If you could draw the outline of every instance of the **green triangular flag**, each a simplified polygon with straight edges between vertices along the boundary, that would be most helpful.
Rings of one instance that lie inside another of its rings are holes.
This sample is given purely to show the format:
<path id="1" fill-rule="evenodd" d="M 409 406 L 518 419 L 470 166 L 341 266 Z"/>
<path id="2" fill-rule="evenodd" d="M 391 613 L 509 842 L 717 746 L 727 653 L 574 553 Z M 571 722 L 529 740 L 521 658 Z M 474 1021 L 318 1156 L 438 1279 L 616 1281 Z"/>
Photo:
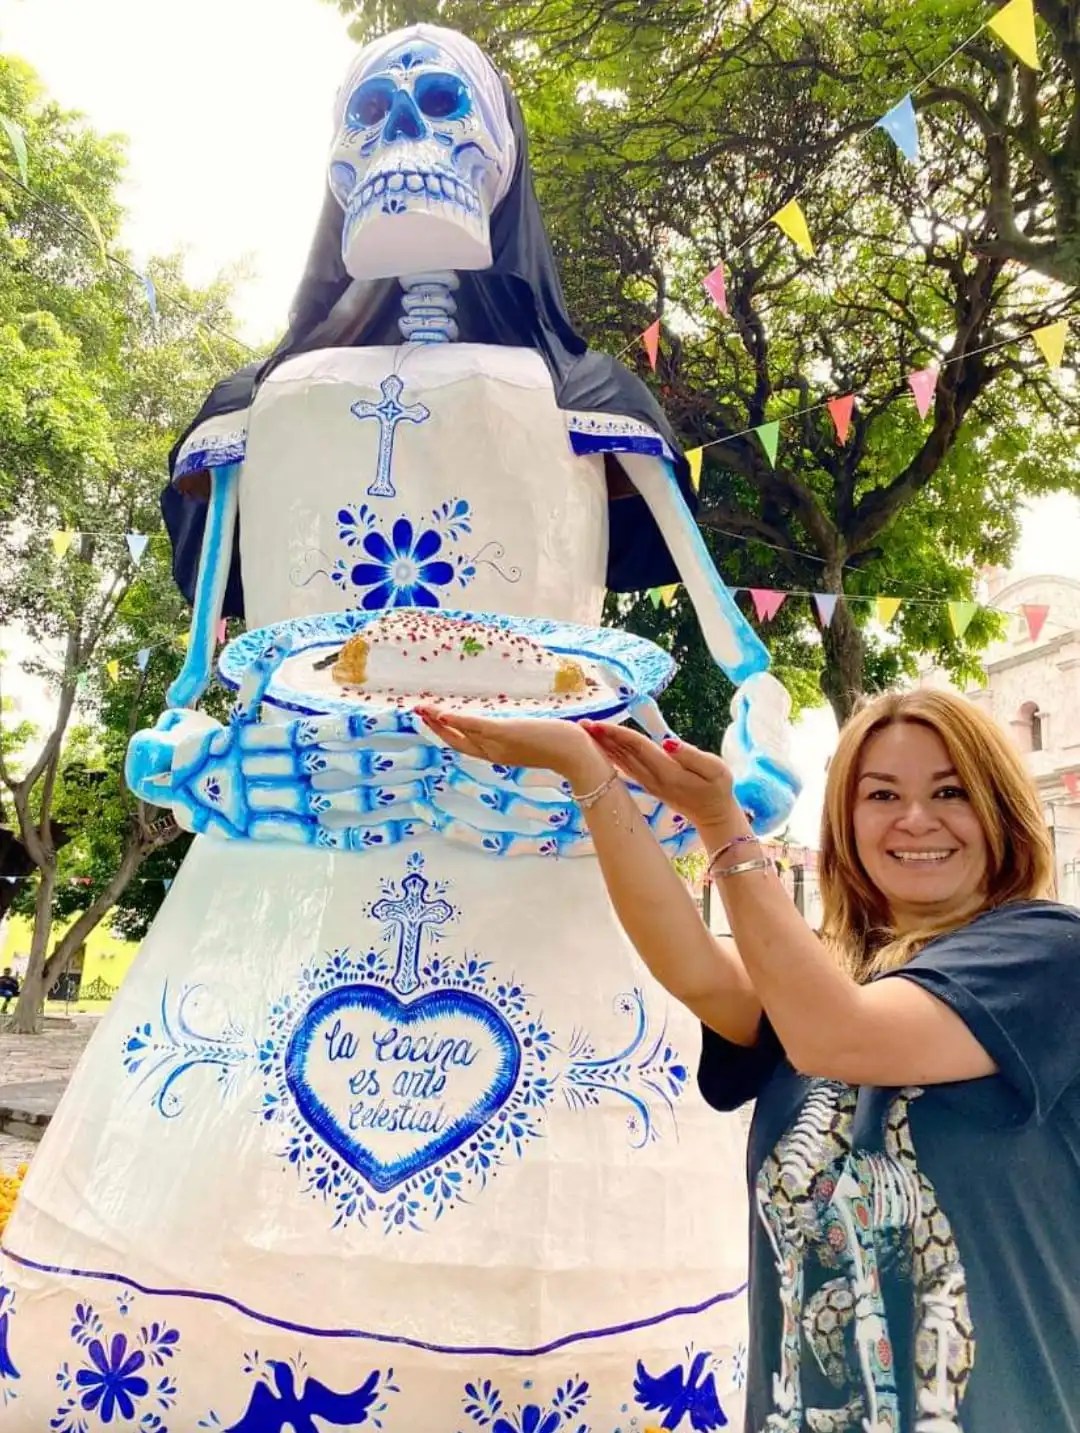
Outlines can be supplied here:
<path id="1" fill-rule="evenodd" d="M 962 638 L 978 608 L 978 604 L 973 602 L 959 601 L 947 603 L 949 618 L 956 639 Z"/>
<path id="2" fill-rule="evenodd" d="M 774 468 L 778 449 L 779 433 L 780 424 L 778 420 L 758 426 L 755 431 L 769 460 Z"/>
<path id="3" fill-rule="evenodd" d="M 25 135 L 21 127 L 7 116 L 0 115 L 0 125 L 7 135 L 16 159 L 22 184 L 26 186 L 28 182 L 28 159 Z"/>
<path id="4" fill-rule="evenodd" d="M 107 263 L 109 256 L 104 235 L 97 218 L 87 205 L 75 195 L 69 194 L 66 198 L 77 208 L 89 227 L 100 252 L 103 263 Z"/>
<path id="5" fill-rule="evenodd" d="M 655 608 L 659 609 L 662 600 L 661 589 L 659 588 L 649 589 L 647 594 L 650 601 Z"/>

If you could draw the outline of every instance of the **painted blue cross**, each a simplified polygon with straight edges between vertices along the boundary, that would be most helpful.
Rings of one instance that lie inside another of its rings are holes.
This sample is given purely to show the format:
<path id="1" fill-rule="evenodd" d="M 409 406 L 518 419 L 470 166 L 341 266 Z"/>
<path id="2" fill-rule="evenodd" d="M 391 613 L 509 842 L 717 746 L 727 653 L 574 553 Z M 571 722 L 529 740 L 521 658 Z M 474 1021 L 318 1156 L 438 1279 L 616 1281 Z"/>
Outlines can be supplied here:
<path id="1" fill-rule="evenodd" d="M 391 497 L 397 495 L 391 479 L 391 470 L 395 432 L 398 424 L 405 421 L 417 424 L 423 423 L 431 416 L 429 410 L 420 403 L 407 408 L 400 401 L 404 383 L 400 377 L 392 374 L 381 382 L 382 401 L 376 404 L 363 400 L 354 403 L 350 410 L 358 420 L 376 418 L 380 426 L 380 437 L 375 480 L 367 490 L 368 496 Z"/>
<path id="2" fill-rule="evenodd" d="M 405 876 L 401 883 L 403 894 L 399 899 L 386 897 L 372 904 L 371 914 L 376 919 L 398 927 L 398 959 L 392 983 L 401 994 L 410 993 L 419 986 L 418 959 L 421 936 L 426 926 L 441 926 L 454 916 L 454 908 L 444 900 L 427 900 L 429 882 L 423 875 L 414 872 Z"/>

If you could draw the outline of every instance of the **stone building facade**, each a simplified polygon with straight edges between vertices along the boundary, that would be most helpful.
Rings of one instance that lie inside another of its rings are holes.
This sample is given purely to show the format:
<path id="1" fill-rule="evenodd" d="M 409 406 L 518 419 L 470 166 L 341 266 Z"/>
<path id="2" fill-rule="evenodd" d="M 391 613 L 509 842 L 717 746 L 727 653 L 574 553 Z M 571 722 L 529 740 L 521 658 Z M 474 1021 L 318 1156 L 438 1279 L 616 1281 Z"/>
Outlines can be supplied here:
<path id="1" fill-rule="evenodd" d="M 1080 581 L 1060 576 L 1033 576 L 1011 581 L 1004 573 L 989 576 L 985 600 L 1009 615 L 1005 635 L 983 653 L 986 685 L 969 688 L 967 695 L 1008 731 L 1023 754 L 1036 781 L 1055 843 L 1060 899 L 1080 906 Z M 1037 627 L 1040 609 L 1047 609 L 1041 629 L 1033 638 L 1025 607 Z M 928 685 L 944 682 L 940 672 L 925 672 L 922 681 Z"/>

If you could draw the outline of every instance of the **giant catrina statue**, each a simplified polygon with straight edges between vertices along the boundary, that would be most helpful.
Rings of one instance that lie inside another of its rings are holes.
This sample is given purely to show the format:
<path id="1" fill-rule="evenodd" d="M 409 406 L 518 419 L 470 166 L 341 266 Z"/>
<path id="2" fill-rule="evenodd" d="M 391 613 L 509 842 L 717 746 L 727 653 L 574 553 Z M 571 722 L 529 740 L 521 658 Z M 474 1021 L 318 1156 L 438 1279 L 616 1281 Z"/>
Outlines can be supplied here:
<path id="1" fill-rule="evenodd" d="M 717 1429 L 738 1421 L 746 1216 L 739 1126 L 708 1112 L 694 1089 L 698 1028 L 642 968 L 612 913 L 581 813 L 556 777 L 458 757 L 424 731 L 412 707 L 432 695 L 473 711 L 633 719 L 658 737 L 667 731 L 654 699 L 673 673 L 669 655 L 642 639 L 598 626 L 604 592 L 684 582 L 716 660 L 739 686 L 725 749 L 759 830 L 783 821 L 797 788 L 786 754 L 786 703 L 762 649 L 715 572 L 691 516 L 687 466 L 649 390 L 614 359 L 589 350 L 570 322 L 534 193 L 519 105 L 485 56 L 463 36 L 425 25 L 381 38 L 359 53 L 338 96 L 328 190 L 285 340 L 271 359 L 219 385 L 178 447 L 163 504 L 179 583 L 195 605 L 189 655 L 159 724 L 132 742 L 128 781 L 197 836 L 131 973 L 99 1028 L 31 1169 L 0 1258 L 0 1430 L 280 1433 L 373 1428 L 395 1433 L 610 1433 Z M 221 652 L 216 677 L 238 695 L 226 726 L 199 712 L 222 612 L 246 617 L 247 630 Z M 673 855 L 694 839 L 679 817 L 638 792 L 641 814 Z"/>

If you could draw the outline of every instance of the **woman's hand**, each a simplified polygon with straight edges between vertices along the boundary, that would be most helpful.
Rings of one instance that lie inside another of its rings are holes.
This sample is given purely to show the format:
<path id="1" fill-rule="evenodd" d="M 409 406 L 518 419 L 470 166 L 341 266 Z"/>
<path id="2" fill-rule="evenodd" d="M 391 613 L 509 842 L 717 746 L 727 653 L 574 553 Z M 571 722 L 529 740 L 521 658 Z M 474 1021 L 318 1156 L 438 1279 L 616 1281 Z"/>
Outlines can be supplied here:
<path id="1" fill-rule="evenodd" d="M 440 740 L 461 753 L 494 764 L 552 770 L 567 780 L 580 792 L 597 785 L 612 768 L 583 729 L 576 723 L 555 719 L 496 719 L 475 717 L 419 705 L 414 711 Z"/>
<path id="2" fill-rule="evenodd" d="M 703 834 L 707 830 L 727 827 L 742 817 L 734 802 L 732 773 L 724 761 L 717 756 L 673 739 L 664 742 L 662 748 L 645 736 L 618 724 L 587 721 L 581 724 L 593 741 L 623 774 L 685 817 Z"/>

